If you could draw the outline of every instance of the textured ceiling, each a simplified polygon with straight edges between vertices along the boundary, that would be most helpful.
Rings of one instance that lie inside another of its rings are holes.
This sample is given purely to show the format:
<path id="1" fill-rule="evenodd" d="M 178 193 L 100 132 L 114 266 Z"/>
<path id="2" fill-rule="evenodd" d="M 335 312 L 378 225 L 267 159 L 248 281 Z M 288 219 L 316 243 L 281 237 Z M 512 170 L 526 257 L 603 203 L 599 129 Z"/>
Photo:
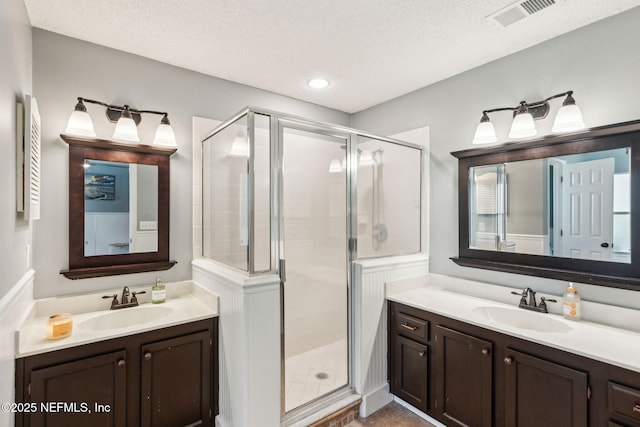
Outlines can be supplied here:
<path id="1" fill-rule="evenodd" d="M 351 113 L 383 102 L 638 5 L 640 0 L 555 0 L 555 4 L 505 27 L 488 16 L 514 3 L 509 0 L 142 0 L 24 0 L 33 26 L 150 58 L 185 68 Z M 325 90 L 310 89 L 305 83 L 318 75 L 330 79 L 331 85 Z M 551 0 L 529 0 L 534 3 Z"/>

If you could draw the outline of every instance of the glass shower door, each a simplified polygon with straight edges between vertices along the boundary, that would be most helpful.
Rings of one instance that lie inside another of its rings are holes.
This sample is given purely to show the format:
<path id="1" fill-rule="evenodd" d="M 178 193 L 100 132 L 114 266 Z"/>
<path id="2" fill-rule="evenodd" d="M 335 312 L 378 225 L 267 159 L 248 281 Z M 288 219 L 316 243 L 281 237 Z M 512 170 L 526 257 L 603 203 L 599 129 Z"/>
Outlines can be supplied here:
<path id="1" fill-rule="evenodd" d="M 349 385 L 349 314 L 347 230 L 347 177 L 345 157 L 348 144 L 348 135 L 326 134 L 321 130 L 292 126 L 280 127 L 281 137 L 280 157 L 282 161 L 280 223 L 280 258 L 285 260 L 285 272 L 282 276 L 283 320 L 282 359 L 283 375 L 283 413 L 287 413 L 319 399 Z"/>

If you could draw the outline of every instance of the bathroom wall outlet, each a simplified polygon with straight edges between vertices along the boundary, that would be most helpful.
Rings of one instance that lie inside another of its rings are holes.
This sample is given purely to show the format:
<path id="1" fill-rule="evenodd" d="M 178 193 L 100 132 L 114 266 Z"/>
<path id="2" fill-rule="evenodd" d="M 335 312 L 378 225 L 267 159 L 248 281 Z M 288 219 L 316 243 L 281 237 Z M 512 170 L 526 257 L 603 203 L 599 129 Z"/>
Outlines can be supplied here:
<path id="1" fill-rule="evenodd" d="M 139 224 L 139 230 L 147 230 L 145 231 L 152 230 L 157 230 L 157 222 L 155 221 L 140 221 Z"/>

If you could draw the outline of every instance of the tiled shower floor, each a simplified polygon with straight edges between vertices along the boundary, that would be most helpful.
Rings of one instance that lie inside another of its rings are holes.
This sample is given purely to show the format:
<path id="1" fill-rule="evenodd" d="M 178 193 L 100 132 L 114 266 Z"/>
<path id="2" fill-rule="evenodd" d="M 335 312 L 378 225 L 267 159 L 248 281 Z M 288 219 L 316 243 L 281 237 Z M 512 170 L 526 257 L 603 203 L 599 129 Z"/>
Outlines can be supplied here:
<path id="1" fill-rule="evenodd" d="M 285 359 L 285 412 L 293 409 L 330 392 L 348 383 L 347 348 L 347 343 L 345 339 Z"/>

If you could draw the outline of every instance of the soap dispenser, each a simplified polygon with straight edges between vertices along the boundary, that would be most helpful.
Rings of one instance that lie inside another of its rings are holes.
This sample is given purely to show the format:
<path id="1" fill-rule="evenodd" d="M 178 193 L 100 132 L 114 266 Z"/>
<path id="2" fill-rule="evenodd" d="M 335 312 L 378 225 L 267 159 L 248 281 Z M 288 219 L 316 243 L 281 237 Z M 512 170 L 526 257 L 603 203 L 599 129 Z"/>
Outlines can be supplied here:
<path id="1" fill-rule="evenodd" d="M 166 290 L 161 278 L 157 277 L 155 283 L 155 284 L 152 288 L 152 303 L 155 304 L 164 303 L 166 299 Z"/>
<path id="2" fill-rule="evenodd" d="M 578 291 L 574 287 L 573 283 L 569 283 L 569 286 L 563 296 L 563 315 L 566 319 L 575 320 L 581 320 L 581 298 Z"/>

